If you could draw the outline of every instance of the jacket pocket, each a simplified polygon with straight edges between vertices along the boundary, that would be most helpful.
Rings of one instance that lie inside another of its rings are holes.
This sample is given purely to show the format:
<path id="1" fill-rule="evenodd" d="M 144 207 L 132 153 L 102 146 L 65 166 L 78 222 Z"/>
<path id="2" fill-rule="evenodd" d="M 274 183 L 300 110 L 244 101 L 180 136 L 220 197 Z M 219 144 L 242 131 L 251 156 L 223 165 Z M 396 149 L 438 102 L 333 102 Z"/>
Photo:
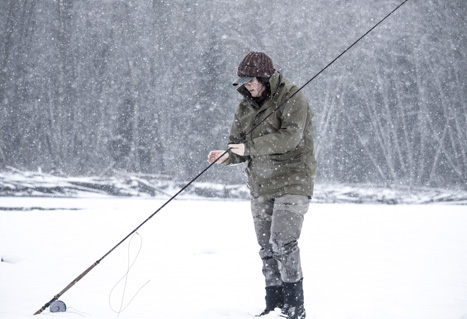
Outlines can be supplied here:
<path id="1" fill-rule="evenodd" d="M 297 153 L 291 152 L 293 153 L 289 154 L 271 155 L 271 162 L 275 165 L 283 166 L 284 165 L 289 165 L 299 163 L 303 162 L 302 161 L 302 155 L 301 153 Z"/>

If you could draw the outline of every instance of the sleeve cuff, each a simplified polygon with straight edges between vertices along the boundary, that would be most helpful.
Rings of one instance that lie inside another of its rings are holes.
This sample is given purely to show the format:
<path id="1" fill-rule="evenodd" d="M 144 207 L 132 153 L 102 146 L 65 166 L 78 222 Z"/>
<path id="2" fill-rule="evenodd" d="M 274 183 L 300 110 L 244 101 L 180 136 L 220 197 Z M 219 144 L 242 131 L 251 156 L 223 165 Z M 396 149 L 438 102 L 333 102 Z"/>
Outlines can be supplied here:
<path id="1" fill-rule="evenodd" d="M 251 150 L 250 143 L 248 142 L 246 142 L 244 143 L 245 147 L 244 156 L 251 155 Z"/>

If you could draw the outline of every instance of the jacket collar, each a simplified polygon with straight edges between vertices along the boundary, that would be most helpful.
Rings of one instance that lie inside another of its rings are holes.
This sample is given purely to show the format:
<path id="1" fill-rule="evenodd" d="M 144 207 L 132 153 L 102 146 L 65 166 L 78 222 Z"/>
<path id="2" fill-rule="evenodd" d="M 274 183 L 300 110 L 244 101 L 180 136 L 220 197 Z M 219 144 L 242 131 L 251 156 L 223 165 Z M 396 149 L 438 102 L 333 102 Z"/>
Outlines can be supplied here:
<path id="1" fill-rule="evenodd" d="M 271 76 L 269 80 L 271 91 L 271 95 L 274 95 L 278 90 L 281 85 L 284 81 L 283 80 L 283 75 L 277 71 L 276 70 L 272 76 Z"/>

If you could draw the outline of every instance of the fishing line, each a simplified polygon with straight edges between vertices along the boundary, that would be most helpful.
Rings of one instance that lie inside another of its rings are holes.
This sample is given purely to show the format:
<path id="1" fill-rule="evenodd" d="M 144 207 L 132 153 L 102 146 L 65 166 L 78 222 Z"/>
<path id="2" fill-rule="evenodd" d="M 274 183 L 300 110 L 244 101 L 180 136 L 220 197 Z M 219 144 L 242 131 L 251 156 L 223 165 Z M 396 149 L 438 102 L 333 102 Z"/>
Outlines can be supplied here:
<path id="1" fill-rule="evenodd" d="M 90 316 L 90 314 L 85 312 L 78 311 L 77 309 L 70 307 L 68 309 L 67 307 L 67 312 L 70 313 L 75 314 L 81 317 L 85 318 Z"/>
<path id="2" fill-rule="evenodd" d="M 90 266 L 82 273 L 71 282 L 48 302 L 33 314 L 35 315 L 39 314 L 44 310 L 52 303 L 57 300 L 67 291 L 72 287 L 86 275 L 104 259 L 126 240 L 135 233 L 147 222 L 186 189 L 195 181 L 215 164 L 227 153 L 232 149 L 229 148 L 184 186 L 138 226 L 120 241 L 99 259 Z M 240 139 L 235 144 L 241 143 L 248 135 L 268 118 L 286 104 L 292 98 L 306 86 L 314 80 L 318 76 L 328 68 L 343 55 L 390 16 L 404 4 L 409 0 L 405 0 L 400 4 L 365 33 L 335 58 L 303 85 L 286 100 L 278 106 L 260 122 L 249 131 Z"/>
<path id="3" fill-rule="evenodd" d="M 126 272 L 118 282 L 114 285 L 109 294 L 109 307 L 113 312 L 117 313 L 117 317 L 130 305 L 133 300 L 144 287 L 148 284 L 150 280 L 141 286 L 130 300 L 125 306 L 123 306 L 127 287 L 129 274 L 136 261 L 138 258 L 142 248 L 142 236 L 136 232 L 130 239 L 128 246 L 127 264 L 127 268 Z M 118 311 L 113 308 L 111 300 L 114 289 L 124 280 L 122 294 L 120 303 Z M 132 262 L 130 261 L 131 247 L 132 242 L 135 237 L 139 237 L 140 241 L 138 250 Z"/>

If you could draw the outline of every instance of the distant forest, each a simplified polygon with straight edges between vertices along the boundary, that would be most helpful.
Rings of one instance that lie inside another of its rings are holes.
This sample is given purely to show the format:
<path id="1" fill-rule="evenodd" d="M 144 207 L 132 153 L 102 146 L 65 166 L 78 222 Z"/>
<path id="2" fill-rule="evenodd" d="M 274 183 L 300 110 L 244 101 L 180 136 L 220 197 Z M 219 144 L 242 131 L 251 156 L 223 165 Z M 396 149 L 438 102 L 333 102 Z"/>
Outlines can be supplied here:
<path id="1" fill-rule="evenodd" d="M 0 0 L 0 171 L 10 166 L 23 170 L 38 170 L 71 176 L 88 175 L 104 176 L 124 172 L 169 176 L 176 180 L 188 180 L 207 166 L 207 155 L 210 149 L 225 149 L 229 130 L 240 96 L 231 83 L 235 79 L 237 66 L 245 54 L 253 50 L 267 52 L 283 74 L 301 86 L 402 1 L 356 0 L 296 0 L 292 1 L 260 0 L 158 0 Z M 361 183 L 390 186 L 467 187 L 467 0 L 409 0 L 394 14 L 306 87 L 304 91 L 314 112 L 315 145 L 318 163 L 317 183 Z M 237 183 L 243 181 L 242 167 L 233 168 L 216 166 L 202 178 L 206 181 Z"/>

